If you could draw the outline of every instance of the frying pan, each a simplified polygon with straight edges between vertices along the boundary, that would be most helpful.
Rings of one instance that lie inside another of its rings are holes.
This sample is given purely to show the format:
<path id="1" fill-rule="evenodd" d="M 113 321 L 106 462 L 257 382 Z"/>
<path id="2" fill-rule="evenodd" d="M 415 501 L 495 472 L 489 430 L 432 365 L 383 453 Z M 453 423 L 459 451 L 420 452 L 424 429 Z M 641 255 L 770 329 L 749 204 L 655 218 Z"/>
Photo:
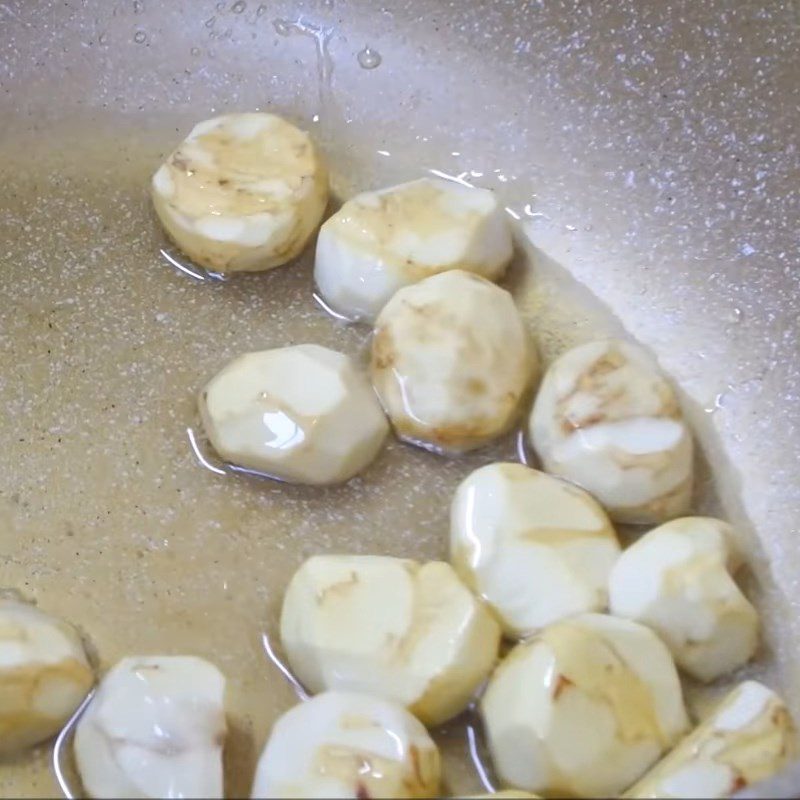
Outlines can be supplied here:
<path id="1" fill-rule="evenodd" d="M 212 658 L 229 675 L 231 734 L 227 753 L 228 792 L 244 795 L 271 720 L 295 701 L 291 688 L 266 659 L 261 636 L 273 634 L 282 590 L 299 561 L 315 552 L 374 552 L 423 558 L 443 556 L 449 499 L 457 482 L 476 465 L 515 454 L 511 439 L 463 459 L 447 460 L 394 443 L 369 471 L 343 488 L 314 490 L 216 474 L 201 467 L 188 440 L 197 388 L 227 360 L 243 351 L 311 340 L 363 356 L 368 331 L 338 324 L 313 304 L 308 254 L 287 268 L 221 283 L 196 280 L 169 266 L 170 252 L 150 212 L 146 186 L 153 169 L 196 120 L 231 110 L 276 110 L 311 131 L 328 154 L 337 197 L 435 171 L 498 191 L 518 227 L 519 253 L 510 280 L 546 359 L 570 344 L 622 330 L 652 349 L 679 386 L 702 451 L 696 511 L 722 514 L 736 525 L 748 557 L 747 589 L 764 615 L 764 646 L 751 672 L 778 688 L 800 717 L 798 552 L 800 409 L 798 246 L 800 18 L 792 2 L 593 1 L 271 0 L 0 0 L 0 497 L 0 583 L 81 626 L 103 667 L 131 653 L 188 652 Z M 0 795 L 39 797 L 57 792 L 47 750 L 0 766 Z M 440 733 L 452 791 L 476 789 L 461 722 Z M 690 692 L 696 710 L 709 698 Z"/>

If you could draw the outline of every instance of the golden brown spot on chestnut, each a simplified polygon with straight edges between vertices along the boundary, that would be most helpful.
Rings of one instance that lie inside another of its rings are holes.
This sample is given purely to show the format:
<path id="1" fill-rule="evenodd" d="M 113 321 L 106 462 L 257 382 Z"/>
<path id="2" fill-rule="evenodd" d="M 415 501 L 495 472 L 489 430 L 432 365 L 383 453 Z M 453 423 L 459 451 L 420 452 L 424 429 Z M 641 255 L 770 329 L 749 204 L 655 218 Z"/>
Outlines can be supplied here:
<path id="1" fill-rule="evenodd" d="M 730 790 L 730 794 L 734 794 L 748 786 L 747 780 L 741 775 L 737 775 L 737 776 L 732 783 Z"/>
<path id="2" fill-rule="evenodd" d="M 424 781 L 424 777 L 422 773 L 419 750 L 417 746 L 412 744 L 409 749 L 410 756 L 415 777 L 419 785 L 422 785 Z"/>
<path id="3" fill-rule="evenodd" d="M 468 393 L 475 395 L 480 395 L 486 393 L 488 389 L 486 382 L 477 378 L 470 378 L 466 383 L 466 389 Z"/>
<path id="4" fill-rule="evenodd" d="M 359 781 L 356 786 L 356 796 L 357 800 L 369 800 L 371 796 L 367 787 L 363 783 Z"/>
<path id="5" fill-rule="evenodd" d="M 316 599 L 319 605 L 324 603 L 329 596 L 346 594 L 359 583 L 359 576 L 355 571 L 351 571 L 350 576 L 346 579 L 330 585 L 326 587 L 323 591 L 319 592 Z"/>
<path id="6" fill-rule="evenodd" d="M 397 355 L 391 335 L 387 328 L 379 328 L 376 332 L 373 340 L 372 351 L 372 365 L 374 369 L 381 370 L 390 368 L 396 363 Z"/>
<path id="7" fill-rule="evenodd" d="M 553 699 L 557 700 L 561 694 L 571 686 L 575 686 L 574 682 L 562 674 L 559 674 L 553 690 Z"/>

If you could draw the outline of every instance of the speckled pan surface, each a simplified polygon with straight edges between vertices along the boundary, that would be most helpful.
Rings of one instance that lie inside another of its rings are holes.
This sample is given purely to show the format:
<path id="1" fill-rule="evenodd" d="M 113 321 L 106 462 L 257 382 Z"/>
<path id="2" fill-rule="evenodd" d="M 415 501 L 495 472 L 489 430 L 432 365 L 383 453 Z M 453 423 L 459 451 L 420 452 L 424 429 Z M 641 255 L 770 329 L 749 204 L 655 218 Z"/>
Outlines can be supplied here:
<path id="1" fill-rule="evenodd" d="M 261 631 L 273 631 L 282 592 L 292 570 L 313 552 L 380 552 L 419 559 L 444 555 L 450 494 L 467 471 L 496 457 L 513 458 L 513 440 L 452 462 L 394 443 L 368 472 L 343 488 L 319 491 L 215 475 L 198 466 L 188 443 L 196 389 L 229 359 L 246 350 L 312 341 L 364 356 L 366 330 L 337 325 L 313 303 L 309 256 L 287 268 L 222 284 L 200 284 L 168 267 L 146 193 L 148 176 L 195 121 L 227 110 L 274 109 L 312 131 L 328 154 L 338 196 L 420 176 L 433 169 L 497 190 L 520 223 L 520 255 L 514 275 L 518 298 L 547 359 L 567 345 L 624 328 L 652 350 L 679 385 L 711 471 L 697 496 L 699 510 L 719 510 L 740 528 L 750 559 L 749 589 L 767 620 L 764 652 L 750 673 L 764 675 L 800 713 L 798 536 L 800 523 L 800 364 L 798 360 L 800 165 L 800 11 L 790 2 L 428 2 L 145 0 L 1 0 L 0 19 L 0 587 L 16 590 L 83 627 L 104 667 L 131 653 L 188 652 L 212 658 L 230 678 L 229 793 L 244 794 L 270 722 L 293 702 L 293 694 L 263 655 Z M 47 748 L 0 768 L 0 795 L 46 796 L 55 791 Z M 461 726 L 443 733 L 450 788 L 474 789 Z"/>

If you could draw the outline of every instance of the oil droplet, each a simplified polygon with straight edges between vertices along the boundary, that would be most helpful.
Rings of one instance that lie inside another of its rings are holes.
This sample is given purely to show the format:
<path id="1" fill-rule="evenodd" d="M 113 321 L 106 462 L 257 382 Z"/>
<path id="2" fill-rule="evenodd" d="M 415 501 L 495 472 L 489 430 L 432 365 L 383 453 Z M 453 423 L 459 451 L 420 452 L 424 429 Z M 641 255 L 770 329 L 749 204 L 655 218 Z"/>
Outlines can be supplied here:
<path id="1" fill-rule="evenodd" d="M 219 465 L 216 464 L 204 454 L 203 449 L 199 443 L 197 433 L 190 427 L 186 429 L 189 442 L 193 453 L 199 464 L 209 471 L 216 474 L 226 476 L 230 473 L 224 468 L 225 464 Z"/>
<path id="2" fill-rule="evenodd" d="M 357 59 L 360 66 L 365 69 L 369 70 L 377 68 L 382 62 L 382 57 L 377 51 L 373 50 L 368 46 L 367 46 L 357 54 Z"/>
<path id="3" fill-rule="evenodd" d="M 292 688 L 300 701 L 304 701 L 308 700 L 310 696 L 298 679 L 294 675 L 290 669 L 277 654 L 272 646 L 270 636 L 266 633 L 262 633 L 262 644 L 266 655 L 271 662 L 275 666 Z"/>
<path id="4" fill-rule="evenodd" d="M 737 324 L 742 322 L 744 318 L 744 313 L 742 309 L 738 307 L 734 307 L 730 314 L 730 321 Z"/>
<path id="5" fill-rule="evenodd" d="M 108 39 L 106 33 L 101 33 L 98 38 L 98 40 L 99 44 L 104 45 L 107 43 Z"/>
<path id="6" fill-rule="evenodd" d="M 274 19 L 273 22 L 273 26 L 276 32 L 280 35 L 286 37 L 290 35 L 291 31 L 291 25 L 286 20 L 280 19 Z"/>
<path id="7" fill-rule="evenodd" d="M 324 301 L 320 295 L 315 292 L 312 295 L 315 302 L 327 313 L 332 317 L 341 322 L 352 323 L 357 321 L 348 317 L 336 311 Z"/>
<path id="8" fill-rule="evenodd" d="M 225 2 L 218 2 L 216 5 L 216 10 L 221 11 L 225 9 Z"/>
<path id="9" fill-rule="evenodd" d="M 142 0 L 134 0 L 133 5 L 133 10 L 135 14 L 139 14 L 143 12 L 143 4 Z"/>
<path id="10" fill-rule="evenodd" d="M 259 5 L 256 12 L 256 16 L 259 17 L 263 16 L 266 12 L 268 10 L 266 5 L 262 4 L 260 5 Z"/>
<path id="11" fill-rule="evenodd" d="M 328 98 L 331 88 L 331 79 L 333 64 L 329 50 L 329 43 L 334 31 L 333 27 L 323 27 L 305 19 L 301 16 L 295 21 L 277 18 L 273 20 L 273 26 L 278 34 L 285 37 L 295 34 L 310 38 L 314 41 L 317 59 L 317 69 L 319 100 L 321 108 L 329 107 Z"/>
<path id="12" fill-rule="evenodd" d="M 227 278 L 222 274 L 194 266 L 191 262 L 184 263 L 173 255 L 166 249 L 160 248 L 160 254 L 165 261 L 180 272 L 202 282 L 224 282 Z M 209 51 L 209 55 L 212 56 L 212 51 Z M 215 113 L 214 108 L 211 113 Z"/>
<path id="13" fill-rule="evenodd" d="M 463 172 L 457 175 L 454 175 L 431 167 L 428 172 L 440 178 L 460 184 L 473 189 L 473 184 L 467 180 L 468 172 Z"/>
<path id="14" fill-rule="evenodd" d="M 485 739 L 478 713 L 473 705 L 468 710 L 469 717 L 465 727 L 467 738 L 468 751 L 474 767 L 486 792 L 492 794 L 496 792 L 497 788 L 492 778 L 490 763 L 486 750 Z"/>
<path id="15" fill-rule="evenodd" d="M 712 405 L 704 409 L 706 413 L 713 414 L 719 410 L 723 409 L 724 407 L 726 396 L 726 392 L 721 392 L 716 394 Z"/>
<path id="16" fill-rule="evenodd" d="M 191 48 L 190 52 L 192 56 L 199 56 L 201 52 L 200 48 L 195 46 Z"/>
<path id="17" fill-rule="evenodd" d="M 134 41 L 138 44 L 144 44 L 147 40 L 147 35 L 144 31 L 140 30 L 135 33 L 134 37 Z"/>
<path id="18" fill-rule="evenodd" d="M 246 8 L 246 2 L 243 0 L 237 0 L 233 5 L 231 9 L 234 14 L 240 14 L 244 12 Z"/>
<path id="19" fill-rule="evenodd" d="M 532 454 L 529 447 L 525 429 L 520 429 L 517 434 L 516 441 L 517 456 L 520 463 L 526 466 L 533 466 L 533 461 Z"/>
<path id="20" fill-rule="evenodd" d="M 52 766 L 63 795 L 68 800 L 74 800 L 83 794 L 77 787 L 80 783 L 74 767 L 70 762 L 68 751 L 76 726 L 95 694 L 94 688 L 84 699 L 67 722 L 55 740 L 52 755 Z"/>

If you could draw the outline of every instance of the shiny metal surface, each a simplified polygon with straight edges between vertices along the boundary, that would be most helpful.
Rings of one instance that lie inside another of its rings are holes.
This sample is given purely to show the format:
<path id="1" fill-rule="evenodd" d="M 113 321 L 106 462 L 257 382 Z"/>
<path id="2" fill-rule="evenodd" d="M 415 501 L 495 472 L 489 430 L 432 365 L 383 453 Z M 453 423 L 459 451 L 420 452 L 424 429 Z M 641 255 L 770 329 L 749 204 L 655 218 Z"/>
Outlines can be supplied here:
<path id="1" fill-rule="evenodd" d="M 562 324 L 556 339 L 587 337 L 596 318 L 621 320 L 628 332 L 653 350 L 680 388 L 711 476 L 698 493 L 700 508 L 718 508 L 739 527 L 750 564 L 749 587 L 766 619 L 765 650 L 755 674 L 765 674 L 800 716 L 800 587 L 797 537 L 800 533 L 800 263 L 800 10 L 792 0 L 569 2 L 565 0 L 422 1 L 152 0 L 0 0 L 0 232 L 7 255 L 0 253 L 5 286 L 0 299 L 0 393 L 5 413 L 0 443 L 8 455 L 0 461 L 0 585 L 20 588 L 53 606 L 62 596 L 52 581 L 69 581 L 47 554 L 63 559 L 71 549 L 48 540 L 33 547 L 30 530 L 12 498 L 36 470 L 47 476 L 50 442 L 31 444 L 31 458 L 20 456 L 18 429 L 29 425 L 23 405 L 10 403 L 20 379 L 8 365 L 26 365 L 39 327 L 16 325 L 14 314 L 45 285 L 69 290 L 72 274 L 59 271 L 63 261 L 78 257 L 93 267 L 88 248 L 56 251 L 47 266 L 27 225 L 59 224 L 55 204 L 42 222 L 30 197 L 52 190 L 41 175 L 79 175 L 84 164 L 103 171 L 105 224 L 129 225 L 124 212 L 134 209 L 136 224 L 142 224 L 148 174 L 196 120 L 227 110 L 266 109 L 286 114 L 311 130 L 333 157 L 335 189 L 341 196 L 434 169 L 497 190 L 532 242 L 532 281 L 554 275 L 571 286 L 569 302 L 544 289 L 530 307 L 545 350 L 551 345 L 545 323 L 555 313 Z M 105 661 L 121 647 L 97 608 L 104 598 L 64 595 L 66 612 L 81 613 Z M 143 233 L 132 248 L 144 271 L 158 262 L 154 233 Z M 36 797 L 53 786 L 43 778 L 28 786 L 16 775 L 7 786 Z M 246 315 L 240 302 L 262 284 L 243 284 L 225 313 Z M 185 396 L 214 364 L 184 369 Z M 45 480 L 43 510 L 64 491 Z M 255 744 L 243 735 L 241 762 L 252 763 Z M 200 334 L 205 349 L 185 347 L 186 360 L 212 347 Z M 28 199 L 23 216 L 15 194 L 23 188 Z M 428 528 L 421 549 L 436 551 Z M 166 354 L 173 341 L 166 335 L 159 345 Z"/>

